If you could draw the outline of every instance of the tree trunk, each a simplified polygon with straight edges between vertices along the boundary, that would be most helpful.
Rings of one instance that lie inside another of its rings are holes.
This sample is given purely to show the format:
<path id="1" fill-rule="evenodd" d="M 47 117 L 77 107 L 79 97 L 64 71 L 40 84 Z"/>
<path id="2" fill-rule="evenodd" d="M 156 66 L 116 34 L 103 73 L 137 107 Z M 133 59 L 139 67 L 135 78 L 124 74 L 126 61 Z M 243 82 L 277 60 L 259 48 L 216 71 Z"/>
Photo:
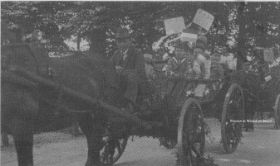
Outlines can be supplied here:
<path id="1" fill-rule="evenodd" d="M 80 51 L 80 47 L 81 39 L 81 35 L 82 34 L 78 33 L 77 38 L 77 50 Z"/>
<path id="2" fill-rule="evenodd" d="M 237 16 L 237 23 L 239 27 L 239 30 L 237 40 L 237 46 L 238 50 L 237 55 L 237 69 L 241 69 L 242 65 L 246 58 L 245 55 L 246 54 L 245 50 L 245 46 L 246 40 L 245 41 L 246 35 L 245 28 L 246 20 L 244 12 L 245 6 L 246 5 L 245 2 L 240 2 L 238 7 Z"/>
<path id="3" fill-rule="evenodd" d="M 90 50 L 89 50 L 91 55 L 99 55 L 97 54 L 104 56 L 105 52 L 105 48 L 106 32 L 105 28 L 96 28 L 98 29 L 93 29 L 90 34 Z"/>
<path id="4" fill-rule="evenodd" d="M 6 132 L 2 131 L 1 136 L 2 142 L 2 146 L 5 147 L 9 146 L 9 141 L 8 134 Z"/>

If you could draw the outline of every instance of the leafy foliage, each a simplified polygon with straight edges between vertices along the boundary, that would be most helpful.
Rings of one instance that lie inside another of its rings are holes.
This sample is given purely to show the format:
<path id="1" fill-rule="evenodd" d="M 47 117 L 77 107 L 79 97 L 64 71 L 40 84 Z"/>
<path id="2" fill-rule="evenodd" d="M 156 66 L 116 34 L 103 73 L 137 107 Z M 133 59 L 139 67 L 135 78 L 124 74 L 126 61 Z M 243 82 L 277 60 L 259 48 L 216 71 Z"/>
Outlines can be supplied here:
<path id="1" fill-rule="evenodd" d="M 2 2 L 2 20 L 7 20 L 7 24 L 17 25 L 21 30 L 22 35 L 31 33 L 35 30 L 41 30 L 44 34 L 44 38 L 48 40 L 51 48 L 61 46 L 65 47 L 63 41 L 72 36 L 76 36 L 87 39 L 91 44 L 91 51 L 97 51 L 104 53 L 106 49 L 108 54 L 114 50 L 114 34 L 116 27 L 121 26 L 130 29 L 136 45 L 141 48 L 150 51 L 152 43 L 157 39 L 164 34 L 163 23 L 164 19 L 173 17 L 182 16 L 185 18 L 186 24 L 190 23 L 197 9 L 200 8 L 206 10 L 215 16 L 215 21 L 207 36 L 208 36 L 210 49 L 217 47 L 228 47 L 238 51 L 242 50 L 239 56 L 244 56 L 247 49 L 253 46 L 269 46 L 280 42 L 279 34 L 280 30 L 279 24 L 280 8 L 279 2 L 268 2 L 264 3 L 258 2 L 251 2 L 247 3 L 243 2 Z"/>

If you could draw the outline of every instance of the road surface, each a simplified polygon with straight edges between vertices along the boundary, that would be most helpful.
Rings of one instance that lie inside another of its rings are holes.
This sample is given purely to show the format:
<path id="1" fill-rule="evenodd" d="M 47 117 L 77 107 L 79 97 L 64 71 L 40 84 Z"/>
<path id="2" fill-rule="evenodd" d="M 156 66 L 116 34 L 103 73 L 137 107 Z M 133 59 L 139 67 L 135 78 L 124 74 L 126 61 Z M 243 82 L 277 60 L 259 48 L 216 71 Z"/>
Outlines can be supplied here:
<path id="1" fill-rule="evenodd" d="M 214 119 L 208 119 L 205 121 L 209 124 L 211 131 L 211 135 L 207 136 L 206 155 L 209 155 L 214 158 L 216 164 L 220 166 L 280 166 L 280 130 L 274 130 L 272 124 L 259 124 L 254 132 L 245 133 L 241 144 L 235 153 L 231 154 L 224 154 L 220 140 L 220 125 L 218 121 Z M 86 142 L 84 137 L 73 137 L 67 134 L 57 133 L 45 133 L 35 136 L 35 144 L 34 148 L 35 164 L 37 166 L 75 166 L 84 165 L 86 158 Z M 168 150 L 163 147 L 159 146 L 159 143 L 156 139 L 144 137 L 142 138 L 134 138 L 134 141 L 130 140 L 126 149 L 123 155 L 117 163 L 116 166 L 146 166 L 150 165 L 157 166 L 171 166 L 175 164 L 175 150 Z M 16 155 L 13 146 L 1 149 L 1 166 L 16 166 Z"/>

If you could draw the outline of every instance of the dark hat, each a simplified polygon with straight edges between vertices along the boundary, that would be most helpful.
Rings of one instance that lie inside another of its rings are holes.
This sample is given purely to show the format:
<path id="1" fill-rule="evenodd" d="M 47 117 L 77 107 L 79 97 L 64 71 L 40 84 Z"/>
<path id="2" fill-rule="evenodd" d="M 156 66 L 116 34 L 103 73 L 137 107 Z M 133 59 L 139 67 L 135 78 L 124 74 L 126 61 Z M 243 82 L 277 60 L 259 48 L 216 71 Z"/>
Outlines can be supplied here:
<path id="1" fill-rule="evenodd" d="M 130 35 L 127 29 L 119 28 L 116 33 L 116 38 L 119 39 L 123 39 L 131 37 L 130 36 Z"/>

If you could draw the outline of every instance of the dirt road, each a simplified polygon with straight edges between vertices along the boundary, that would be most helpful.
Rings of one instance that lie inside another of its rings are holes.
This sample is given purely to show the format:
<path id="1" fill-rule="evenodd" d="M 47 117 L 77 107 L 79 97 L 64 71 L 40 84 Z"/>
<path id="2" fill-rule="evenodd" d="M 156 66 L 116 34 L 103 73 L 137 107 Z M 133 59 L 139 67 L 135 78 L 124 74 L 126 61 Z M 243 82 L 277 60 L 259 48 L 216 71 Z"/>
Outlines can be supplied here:
<path id="1" fill-rule="evenodd" d="M 206 154 L 212 156 L 217 164 L 221 166 L 280 166 L 280 130 L 274 130 L 272 124 L 265 124 L 259 125 L 254 132 L 244 133 L 244 137 L 241 144 L 235 153 L 231 154 L 224 154 L 220 140 L 220 123 L 213 119 L 206 119 L 211 129 L 211 134 L 207 137 Z M 55 133 L 46 133 L 35 136 L 35 145 L 34 149 L 35 161 L 35 166 L 80 166 L 84 165 L 86 158 L 86 142 L 84 137 L 77 137 L 75 138 L 67 134 Z M 150 165 L 157 166 L 171 166 L 175 164 L 175 155 L 174 150 L 169 150 L 159 146 L 159 143 L 156 139 L 146 138 L 135 138 L 133 142 L 130 140 L 124 154 L 116 165 L 119 166 L 146 166 Z M 16 166 L 16 155 L 13 147 L 1 148 L 1 166 Z"/>

